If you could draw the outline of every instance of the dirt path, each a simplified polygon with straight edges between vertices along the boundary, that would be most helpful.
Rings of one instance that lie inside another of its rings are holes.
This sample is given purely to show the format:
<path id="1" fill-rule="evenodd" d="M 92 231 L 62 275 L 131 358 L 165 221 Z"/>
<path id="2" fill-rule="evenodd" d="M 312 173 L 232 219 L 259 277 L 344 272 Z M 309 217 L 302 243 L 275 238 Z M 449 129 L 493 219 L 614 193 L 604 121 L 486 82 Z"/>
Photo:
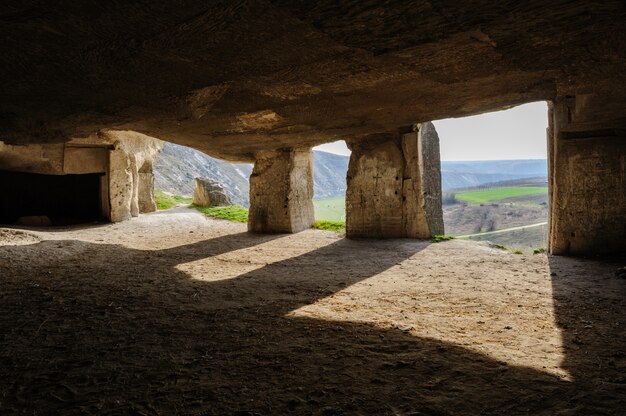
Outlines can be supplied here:
<path id="1" fill-rule="evenodd" d="M 388 415 L 566 415 L 619 414 L 626 404 L 626 318 L 626 282 L 613 274 L 624 263 L 508 254 L 473 242 L 456 241 L 434 244 L 410 240 L 350 241 L 328 232 L 312 230 L 295 235 L 258 236 L 245 233 L 245 225 L 207 219 L 194 211 L 180 207 L 122 223 L 81 228 L 25 231 L 3 230 L 0 237 L 0 414 L 200 415 L 365 414 Z"/>
<path id="2" fill-rule="evenodd" d="M 489 235 L 507 232 L 526 229 L 531 228 L 547 225 L 547 222 L 538 223 L 527 225 L 509 228 L 486 232 L 472 234 L 456 236 L 456 238 L 468 238 L 472 237 Z"/>

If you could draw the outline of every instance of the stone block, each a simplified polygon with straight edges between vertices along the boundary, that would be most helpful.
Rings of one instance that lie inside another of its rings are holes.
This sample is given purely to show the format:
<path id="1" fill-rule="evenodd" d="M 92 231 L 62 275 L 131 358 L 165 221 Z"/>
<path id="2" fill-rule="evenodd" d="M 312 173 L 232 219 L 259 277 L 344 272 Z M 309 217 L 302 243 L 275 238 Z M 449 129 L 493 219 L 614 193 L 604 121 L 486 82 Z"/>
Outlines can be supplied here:
<path id="1" fill-rule="evenodd" d="M 414 130 L 401 135 L 381 135 L 350 144 L 352 152 L 347 179 L 346 208 L 346 232 L 348 237 L 385 238 L 429 238 L 434 235 L 444 233 L 441 199 L 441 180 L 438 136 L 431 122 L 415 126 Z"/>
<path id="2" fill-rule="evenodd" d="M 232 201 L 225 192 L 222 186 L 217 182 L 207 178 L 195 178 L 195 188 L 193 198 L 193 203 L 198 206 L 208 207 L 215 206 L 224 206 L 233 205 Z"/>
<path id="3" fill-rule="evenodd" d="M 311 227 L 314 222 L 313 191 L 313 168 L 312 151 L 308 149 L 287 149 L 287 150 L 259 152 L 256 157 L 254 168 L 250 178 L 250 205 L 248 227 L 249 231 L 261 233 L 289 233 L 298 232 Z"/>

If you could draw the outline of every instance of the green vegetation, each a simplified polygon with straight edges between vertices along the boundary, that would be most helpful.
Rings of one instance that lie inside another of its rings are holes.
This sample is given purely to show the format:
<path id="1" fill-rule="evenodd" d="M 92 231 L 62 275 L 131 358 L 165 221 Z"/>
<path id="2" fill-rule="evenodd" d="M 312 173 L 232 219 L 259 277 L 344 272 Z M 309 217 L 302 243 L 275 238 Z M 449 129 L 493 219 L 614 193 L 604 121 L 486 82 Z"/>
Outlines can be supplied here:
<path id="1" fill-rule="evenodd" d="M 337 196 L 334 197 L 318 199 L 314 199 L 315 217 L 318 220 L 322 220 L 334 222 L 345 222 L 345 196 Z"/>
<path id="2" fill-rule="evenodd" d="M 341 221 L 336 221 L 318 220 L 314 222 L 313 228 L 327 231 L 331 231 L 343 234 L 345 233 L 345 222 Z"/>
<path id="3" fill-rule="evenodd" d="M 454 236 L 444 235 L 436 235 L 432 237 L 431 241 L 435 243 L 437 243 L 451 240 L 456 238 Z"/>
<path id="4" fill-rule="evenodd" d="M 524 252 L 520 250 L 515 250 L 514 249 L 513 254 L 522 255 L 524 254 Z"/>
<path id="5" fill-rule="evenodd" d="M 542 247 L 543 248 L 537 248 L 533 249 L 533 254 L 542 254 L 546 252 L 546 249 Z"/>
<path id="6" fill-rule="evenodd" d="M 497 187 L 481 190 L 460 192 L 455 195 L 456 200 L 473 204 L 480 204 L 489 203 L 505 199 L 535 195 L 547 194 L 548 190 L 548 187 L 526 186 L 519 186 L 517 187 Z"/>
<path id="7" fill-rule="evenodd" d="M 171 195 L 164 192 L 158 189 L 155 189 L 154 194 L 156 204 L 158 210 L 165 210 L 170 209 L 179 204 L 190 204 L 192 201 L 192 199 L 177 195 Z"/>
<path id="8" fill-rule="evenodd" d="M 246 223 L 248 220 L 248 209 L 244 207 L 237 205 L 228 206 L 212 207 L 202 207 L 194 205 L 191 206 L 205 215 L 210 217 L 228 220 L 238 222 Z"/>

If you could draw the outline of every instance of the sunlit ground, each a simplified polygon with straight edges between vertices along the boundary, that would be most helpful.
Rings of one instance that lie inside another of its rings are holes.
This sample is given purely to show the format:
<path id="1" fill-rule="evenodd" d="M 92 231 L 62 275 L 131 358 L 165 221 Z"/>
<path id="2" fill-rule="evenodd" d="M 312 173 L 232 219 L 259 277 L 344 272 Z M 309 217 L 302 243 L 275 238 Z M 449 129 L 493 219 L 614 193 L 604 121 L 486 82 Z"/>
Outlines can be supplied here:
<path id="1" fill-rule="evenodd" d="M 207 219 L 194 210 L 181 209 L 157 213 L 119 224 L 61 229 L 3 233 L 0 248 L 2 315 L 0 333 L 10 334 L 0 348 L 3 393 L 0 410 L 48 409 L 59 414 L 79 408 L 91 413 L 110 412 L 157 414 L 226 414 L 253 410 L 260 414 L 309 414 L 328 409 L 369 414 L 512 414 L 611 414 L 625 398 L 621 389 L 626 368 L 623 281 L 614 277 L 615 263 L 538 255 L 517 255 L 467 241 L 428 242 L 412 240 L 346 240 L 330 232 L 311 230 L 293 235 L 253 235 L 246 232 L 246 225 Z"/>

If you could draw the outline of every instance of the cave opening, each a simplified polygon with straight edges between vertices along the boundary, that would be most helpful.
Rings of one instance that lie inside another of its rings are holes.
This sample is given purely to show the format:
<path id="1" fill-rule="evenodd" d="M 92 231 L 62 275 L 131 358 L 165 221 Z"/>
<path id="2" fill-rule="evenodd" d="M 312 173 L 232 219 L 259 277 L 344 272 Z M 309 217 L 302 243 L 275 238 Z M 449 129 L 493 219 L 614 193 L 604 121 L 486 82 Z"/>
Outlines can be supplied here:
<path id="1" fill-rule="evenodd" d="M 349 158 L 351 153 L 344 140 L 340 140 L 314 147 L 314 197 L 313 202 L 317 227 L 333 230 L 341 230 L 345 228 L 346 214 L 346 196 L 347 184 L 346 175 L 348 170 Z"/>
<path id="2" fill-rule="evenodd" d="M 434 122 L 440 139 L 443 213 L 446 234 L 465 239 L 488 242 L 513 251 L 519 254 L 545 251 L 547 247 L 548 229 L 549 197 L 546 131 L 548 127 L 548 110 L 546 102 L 534 102 L 503 110 L 461 118 L 439 120 Z"/>
<path id="3" fill-rule="evenodd" d="M 0 223 L 7 224 L 34 225 L 66 225 L 105 220 L 105 208 L 103 204 L 107 201 L 103 198 L 104 182 L 107 176 L 97 173 L 56 175 L 7 171 L 0 170 L 0 185 L 5 203 L 0 205 Z"/>

